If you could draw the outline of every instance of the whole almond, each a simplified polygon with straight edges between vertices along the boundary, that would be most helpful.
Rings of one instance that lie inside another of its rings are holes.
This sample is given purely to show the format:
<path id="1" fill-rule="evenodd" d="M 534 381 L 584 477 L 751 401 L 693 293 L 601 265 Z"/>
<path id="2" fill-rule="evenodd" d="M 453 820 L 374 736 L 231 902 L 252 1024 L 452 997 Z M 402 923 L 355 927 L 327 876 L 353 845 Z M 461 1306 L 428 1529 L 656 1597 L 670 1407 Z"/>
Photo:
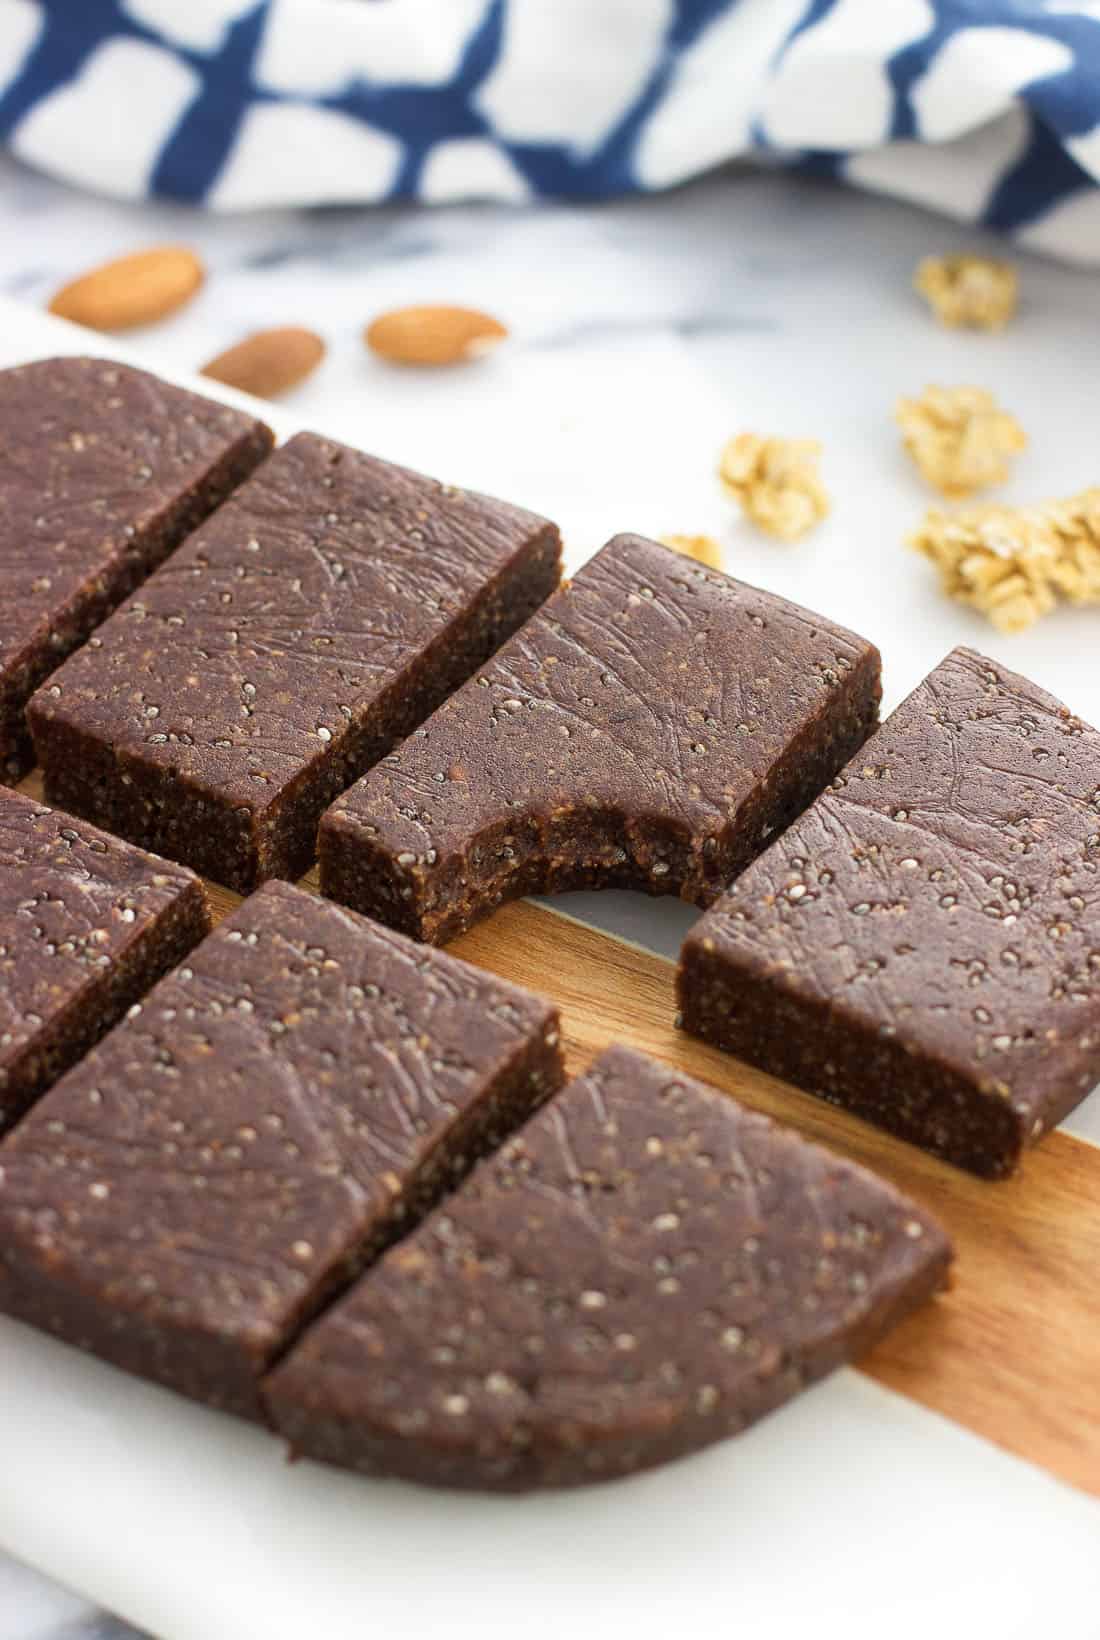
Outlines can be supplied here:
<path id="1" fill-rule="evenodd" d="M 326 353 L 325 342 L 315 333 L 302 327 L 280 327 L 255 332 L 220 354 L 203 367 L 201 374 L 222 383 L 261 398 L 276 398 L 301 383 L 317 368 Z"/>
<path id="2" fill-rule="evenodd" d="M 49 303 L 50 312 L 95 330 L 116 331 L 153 323 L 171 314 L 192 298 L 201 286 L 206 273 L 195 253 L 182 246 L 159 246 L 112 261 L 90 271 L 64 286 Z"/>
<path id="3" fill-rule="evenodd" d="M 465 362 L 486 352 L 501 342 L 508 334 L 506 327 L 490 316 L 477 310 L 451 306 L 414 306 L 388 312 L 374 319 L 364 333 L 366 343 L 374 352 L 392 363 L 422 366 L 442 366 Z"/>

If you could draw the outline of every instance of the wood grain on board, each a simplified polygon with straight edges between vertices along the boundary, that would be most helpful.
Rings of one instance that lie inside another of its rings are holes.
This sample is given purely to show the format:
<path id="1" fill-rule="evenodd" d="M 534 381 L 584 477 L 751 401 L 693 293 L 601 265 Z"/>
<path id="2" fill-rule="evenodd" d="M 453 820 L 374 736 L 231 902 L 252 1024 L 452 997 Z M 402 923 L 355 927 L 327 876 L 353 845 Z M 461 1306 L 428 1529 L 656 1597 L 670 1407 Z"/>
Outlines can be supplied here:
<path id="1" fill-rule="evenodd" d="M 516 903 L 454 943 L 453 952 L 555 999 L 562 1009 L 569 1067 L 576 1070 L 612 1040 L 627 1042 L 697 1076 L 878 1171 L 936 1213 L 956 1243 L 954 1289 L 898 1327 L 862 1364 L 863 1370 L 886 1385 L 1091 1492 L 1100 1495 L 1100 1149 L 1056 1132 L 1025 1157 L 1021 1172 L 1012 1180 L 992 1184 L 961 1171 L 676 1030 L 673 964 L 538 906 Z"/>
<path id="2" fill-rule="evenodd" d="M 468 961 L 553 998 L 561 1008 L 569 1071 L 576 1072 L 611 1041 L 632 1045 L 726 1091 L 881 1173 L 936 1213 L 955 1241 L 957 1257 L 953 1290 L 902 1324 L 860 1366 L 886 1386 L 1100 1497 L 1100 1149 L 1056 1132 L 1026 1155 L 1019 1175 L 995 1184 L 973 1177 L 677 1031 L 674 1024 L 673 963 L 551 911 L 522 901 L 504 908 L 449 947 Z M 239 902 L 239 896 L 208 883 L 212 906 L 219 917 Z M 20 788 L 40 798 L 41 784 L 36 770 Z M 317 890 L 314 872 L 301 885 Z"/>

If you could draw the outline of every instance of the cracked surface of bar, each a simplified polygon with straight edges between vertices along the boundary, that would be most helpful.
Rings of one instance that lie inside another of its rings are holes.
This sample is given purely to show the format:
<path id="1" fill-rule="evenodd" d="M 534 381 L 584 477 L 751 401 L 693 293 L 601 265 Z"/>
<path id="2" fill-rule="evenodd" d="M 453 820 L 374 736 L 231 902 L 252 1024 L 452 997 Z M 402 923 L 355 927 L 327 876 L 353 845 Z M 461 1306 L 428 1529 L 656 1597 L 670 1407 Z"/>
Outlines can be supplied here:
<path id="1" fill-rule="evenodd" d="M 131 598 L 34 698 L 29 716 L 51 799 L 244 893 L 271 876 L 298 878 L 313 858 L 318 819 L 332 798 L 427 716 L 558 585 L 560 542 L 555 526 L 520 509 L 436 482 L 309 433 L 292 438 Z"/>
<path id="2" fill-rule="evenodd" d="M 1059 1122 L 1100 1079 L 1100 735 L 1038 686 L 972 651 L 958 648 L 900 706 L 826 792 L 691 931 L 683 948 L 678 987 L 684 1026 L 695 1034 L 977 1173 L 997 1177 L 1013 1171 L 1023 1148 Z"/>
<path id="3" fill-rule="evenodd" d="M 0 787 L 0 1132 L 9 1126 L 165 972 L 208 932 L 209 915 L 202 883 L 193 874 L 24 795 Z"/>
<path id="4" fill-rule="evenodd" d="M 549 1003 L 286 884 L 271 882 L 234 912 L 102 1042 L 47 1093 L 0 1147 L 0 1309 L 121 1366 L 225 1410 L 260 1419 L 257 1380 L 307 1319 L 466 1169 L 480 1148 L 494 1144 L 562 1081 L 557 1012 Z"/>
<path id="5" fill-rule="evenodd" d="M 875 647 L 833 623 L 637 536 L 615 537 L 482 668 L 398 749 L 339 799 L 321 822 L 320 852 L 323 891 L 419 938 L 443 944 L 504 901 L 526 894 L 600 887 L 630 887 L 706 905 L 824 786 L 877 724 L 881 664 Z"/>
<path id="6" fill-rule="evenodd" d="M 32 692 L 258 463 L 271 447 L 272 433 L 255 418 L 126 366 L 92 358 L 51 358 L 0 372 L 0 584 L 0 783 L 15 783 L 31 766 L 34 754 L 24 712 Z"/>
<path id="7" fill-rule="evenodd" d="M 547 1105 L 309 1330 L 264 1386 L 272 1417 L 295 1451 L 343 1467 L 445 1485 L 514 1490 L 606 1480 L 665 1461 L 742 1430 L 839 1364 L 862 1355 L 897 1321 L 944 1285 L 952 1249 L 935 1222 L 887 1183 L 642 1054 L 613 1047 Z"/>

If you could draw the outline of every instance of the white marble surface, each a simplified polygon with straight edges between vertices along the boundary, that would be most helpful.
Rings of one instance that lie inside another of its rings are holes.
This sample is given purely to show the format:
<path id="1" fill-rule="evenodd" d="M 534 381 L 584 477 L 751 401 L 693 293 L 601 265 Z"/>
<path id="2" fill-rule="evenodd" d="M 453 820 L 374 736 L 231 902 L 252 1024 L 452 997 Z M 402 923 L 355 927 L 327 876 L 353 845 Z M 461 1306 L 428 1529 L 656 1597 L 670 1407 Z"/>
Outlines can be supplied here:
<path id="1" fill-rule="evenodd" d="M 1027 261 L 1024 310 L 1009 337 L 949 336 L 935 330 L 907 289 L 913 263 L 926 251 L 974 244 L 975 236 L 917 212 L 783 177 L 721 177 L 670 198 L 591 209 L 340 212 L 220 220 L 85 200 L 0 160 L 0 291 L 39 309 L 59 282 L 99 259 L 168 238 L 200 247 L 212 274 L 196 304 L 168 324 L 126 339 L 130 355 L 154 368 L 190 371 L 251 327 L 308 322 L 330 339 L 327 364 L 286 406 L 289 417 L 458 480 L 502 491 L 561 520 L 574 563 L 618 528 L 716 534 L 730 570 L 823 609 L 877 639 L 884 652 L 890 705 L 955 641 L 971 641 L 1039 678 L 1100 722 L 1097 614 L 1069 614 L 1013 641 L 941 602 L 928 571 L 900 542 L 927 499 L 901 459 L 889 414 L 894 397 L 932 380 L 978 382 L 996 389 L 1032 431 L 1032 448 L 1009 494 L 1039 496 L 1095 481 L 1095 394 L 1088 360 L 1100 320 L 1100 285 L 1094 276 Z M 882 1576 L 854 1612 L 839 1573 L 821 1583 L 837 1625 L 859 1640 L 889 1625 L 896 1639 L 929 1631 L 990 1632 L 1015 1640 L 1043 1625 L 1062 1640 L 1096 1636 L 1100 1510 L 937 1420 L 844 1373 L 746 1441 L 732 1471 L 724 1455 L 693 1460 L 694 1498 L 700 1509 L 729 1507 L 730 1473 L 752 1477 L 781 1534 L 872 1533 Z M 153 1443 L 170 1429 L 186 1439 L 170 1464 L 181 1491 L 147 1527 L 142 1502 L 133 1503 L 130 1538 L 112 1559 L 43 1498 L 0 1508 L 0 1542 L 170 1639 L 245 1640 L 302 1632 L 321 1572 L 331 1601 L 325 1640 L 363 1631 L 341 1626 L 360 1488 L 298 1470 L 287 1480 L 253 1436 L 38 1340 L 11 1326 L 0 1332 L 0 1402 L 18 1374 L 42 1374 L 74 1453 L 111 1464 L 119 1487 L 151 1484 L 122 1433 Z M 823 530 L 793 549 L 760 540 L 735 518 L 711 477 L 718 445 L 740 426 L 822 436 L 837 510 Z M 509 322 L 515 343 L 483 366 L 429 377 L 397 372 L 368 357 L 357 339 L 363 323 L 385 306 L 419 300 L 473 302 Z M 0 1640 L 84 1640 L 121 1632 L 77 1599 L 53 1591 L 0 1558 Z M 691 913 L 622 895 L 569 906 L 657 948 L 672 950 Z M 217 1504 L 206 1522 L 188 1463 L 192 1454 L 272 1516 L 266 1537 Z M 212 1533 L 232 1539 L 238 1560 L 225 1568 L 221 1609 L 172 1576 L 180 1555 L 210 1555 Z M 627 1539 L 608 1528 L 618 1488 L 576 1507 L 583 1530 L 610 1531 L 612 1558 L 628 1576 Z M 275 1552 L 280 1603 L 248 1626 L 249 1572 Z M 913 1559 L 930 1570 L 938 1556 L 949 1583 L 910 1589 L 900 1611 L 889 1586 Z M 790 1634 L 783 1613 L 803 1611 L 777 1560 L 768 1636 Z M 304 1500 L 344 1554 L 288 1536 Z M 56 1451 L 43 1472 L 95 1511 L 96 1484 L 77 1484 Z M 416 1493 L 386 1491 L 396 1517 L 418 1532 Z M 638 1484 L 672 1512 L 682 1507 L 675 1478 Z M 757 1613 L 751 1564 L 741 1554 L 740 1613 Z M 751 1495 L 740 1482 L 730 1507 L 742 1545 L 757 1542 L 737 1507 Z M 546 1509 L 550 1540 L 561 1547 L 568 1513 Z M 436 1506 L 430 1531 L 463 1530 L 454 1513 Z M 1100 1140 L 1095 1096 L 1075 1127 Z M 807 1473 L 797 1440 L 820 1445 L 819 1472 Z M 85 1384 L 104 1388 L 101 1404 L 73 1406 Z M 387 1543 L 385 1517 L 364 1507 L 364 1521 Z M 4 360 L 19 351 L 18 324 L 3 339 Z M 1056 1615 L 1044 1603 L 1052 1578 L 1062 1584 Z M 579 1579 L 597 1573 L 574 1542 Z M 601 1632 L 624 1633 L 607 1606 Z M 981 1555 L 1000 1569 L 983 1587 Z M 843 1498 L 822 1481 L 832 1465 Z"/>

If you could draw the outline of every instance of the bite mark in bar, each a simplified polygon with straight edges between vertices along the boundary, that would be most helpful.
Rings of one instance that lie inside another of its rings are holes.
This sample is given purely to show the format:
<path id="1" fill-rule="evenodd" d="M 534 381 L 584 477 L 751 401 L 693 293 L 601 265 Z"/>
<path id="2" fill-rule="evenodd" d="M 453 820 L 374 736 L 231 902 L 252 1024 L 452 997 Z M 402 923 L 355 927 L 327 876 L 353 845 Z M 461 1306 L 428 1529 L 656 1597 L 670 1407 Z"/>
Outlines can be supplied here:
<path id="1" fill-rule="evenodd" d="M 833 623 L 637 536 L 615 537 L 422 727 L 333 806 L 321 824 L 320 855 L 323 891 L 423 940 L 442 944 L 511 897 L 583 888 L 630 887 L 706 905 L 820 791 L 877 724 L 881 661 L 874 646 Z"/>

